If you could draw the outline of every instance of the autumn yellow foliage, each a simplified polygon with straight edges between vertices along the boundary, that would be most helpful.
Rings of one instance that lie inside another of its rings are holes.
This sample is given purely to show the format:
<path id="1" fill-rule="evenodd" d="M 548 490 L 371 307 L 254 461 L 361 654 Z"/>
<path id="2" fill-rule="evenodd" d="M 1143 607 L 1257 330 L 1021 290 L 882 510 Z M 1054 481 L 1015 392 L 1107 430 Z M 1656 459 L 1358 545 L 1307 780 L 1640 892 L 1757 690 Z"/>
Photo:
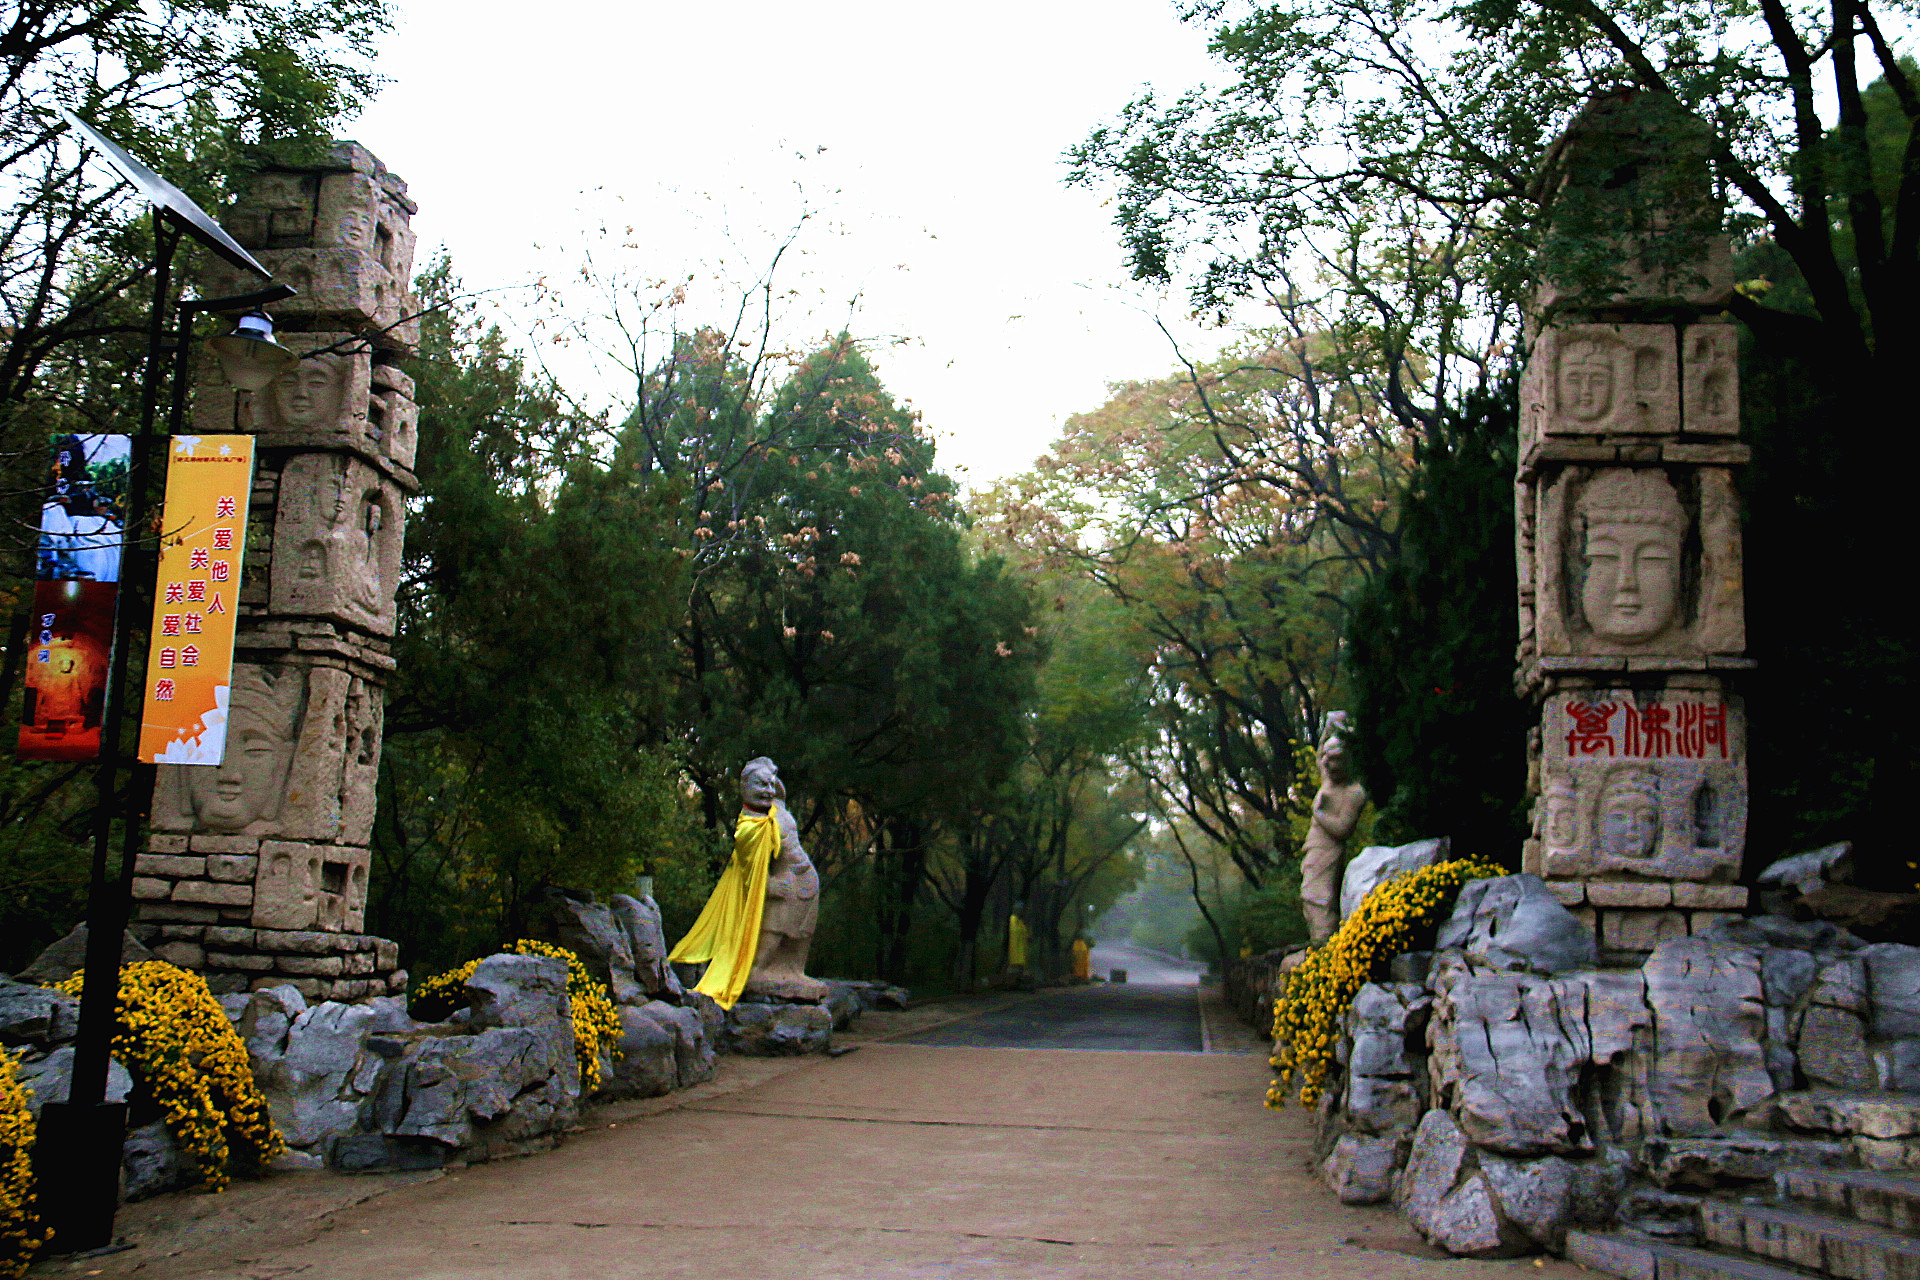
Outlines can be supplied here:
<path id="1" fill-rule="evenodd" d="M 1297 1083 L 1299 1104 L 1311 1108 L 1319 1102 L 1348 1009 L 1363 983 L 1382 979 L 1391 958 L 1427 943 L 1452 906 L 1461 887 L 1470 880 L 1506 875 L 1501 867 L 1470 860 L 1454 860 L 1409 872 L 1376 886 L 1330 940 L 1312 951 L 1290 975 L 1285 993 L 1275 1004 L 1272 1033 L 1279 1048 L 1270 1063 L 1280 1072 L 1267 1093 L 1267 1106 L 1284 1106 L 1288 1090 Z"/>

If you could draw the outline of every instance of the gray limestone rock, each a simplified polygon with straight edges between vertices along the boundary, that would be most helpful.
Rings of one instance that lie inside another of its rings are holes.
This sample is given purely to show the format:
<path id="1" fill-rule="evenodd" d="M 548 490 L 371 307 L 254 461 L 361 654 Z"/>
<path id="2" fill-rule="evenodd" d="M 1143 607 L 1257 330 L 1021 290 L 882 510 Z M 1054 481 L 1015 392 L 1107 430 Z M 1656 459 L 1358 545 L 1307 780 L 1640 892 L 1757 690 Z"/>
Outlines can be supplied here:
<path id="1" fill-rule="evenodd" d="M 1698 1216 L 1702 1197 L 1645 1186 L 1636 1186 L 1629 1189 L 1621 1198 L 1615 1221 L 1619 1226 L 1667 1241 L 1683 1243 L 1693 1242 L 1698 1237 Z"/>
<path id="2" fill-rule="evenodd" d="M 1405 1134 L 1380 1137 L 1347 1134 L 1340 1137 L 1320 1167 L 1322 1178 L 1342 1203 L 1359 1205 L 1381 1203 L 1391 1196 L 1397 1171 L 1409 1145 Z"/>
<path id="3" fill-rule="evenodd" d="M 1800 921 L 1777 915 L 1763 915 L 1752 917 L 1729 916 L 1713 924 L 1704 936 L 1751 946 L 1768 946 L 1806 950 L 1855 950 L 1867 944 L 1846 929 L 1824 920 Z"/>
<path id="4" fill-rule="evenodd" d="M 1405 872 L 1422 869 L 1446 858 L 1449 841 L 1445 837 L 1417 841 L 1397 847 L 1379 846 L 1368 847 L 1346 864 L 1343 874 L 1340 902 L 1342 919 L 1351 916 L 1375 887 Z"/>
<path id="5" fill-rule="evenodd" d="M 341 1137 L 334 1142 L 328 1154 L 328 1164 L 338 1172 L 361 1173 L 428 1170 L 444 1167 L 449 1151 L 448 1147 L 436 1141 L 377 1133 L 358 1133 Z"/>
<path id="6" fill-rule="evenodd" d="M 1467 1137 L 1445 1112 L 1437 1108 L 1427 1113 L 1414 1135 L 1411 1153 L 1395 1187 L 1395 1198 L 1411 1225 L 1430 1243 L 1458 1256 L 1507 1257 L 1531 1251 L 1534 1245 L 1524 1233 L 1501 1217 L 1486 1179 L 1477 1166 Z"/>
<path id="7" fill-rule="evenodd" d="M 1872 1034 L 1875 1039 L 1894 1039 L 1920 1036 L 1920 947 L 1894 943 L 1880 943 L 1863 948 L 1860 953 L 1866 963 Z"/>
<path id="8" fill-rule="evenodd" d="M 174 1139 L 162 1120 L 128 1132 L 123 1148 L 124 1197 L 129 1203 L 187 1185 L 193 1180 L 193 1174 L 182 1158 Z"/>
<path id="9" fill-rule="evenodd" d="M 1804 895 L 1830 884 L 1851 884 L 1853 869 L 1850 843 L 1842 842 L 1816 850 L 1781 859 L 1768 866 L 1757 878 L 1757 883 L 1764 888 L 1785 888 Z"/>
<path id="10" fill-rule="evenodd" d="M 847 1030 L 855 1023 L 863 1008 L 859 992 L 850 982 L 827 980 L 825 984 L 828 993 L 823 1002 L 831 1014 L 833 1030 L 838 1031 Z"/>
<path id="11" fill-rule="evenodd" d="M 29 1108 L 37 1118 L 45 1102 L 65 1102 L 69 1096 L 72 1080 L 72 1065 L 75 1052 L 73 1046 L 63 1046 L 43 1058 L 20 1061 L 16 1067 L 16 1078 L 29 1092 Z M 110 1059 L 105 1100 L 112 1102 L 125 1101 L 132 1089 L 132 1077 L 117 1059 Z"/>
<path id="12" fill-rule="evenodd" d="M 373 1090 L 383 1059 L 367 1050 L 366 1042 L 376 1013 L 366 1006 L 325 1001 L 298 1014 L 287 1030 L 283 1050 L 275 1056 L 257 1055 L 254 1059 L 256 1081 L 261 1085 L 276 1125 L 292 1147 L 324 1149 L 336 1138 L 357 1130 L 363 1097 Z"/>
<path id="13" fill-rule="evenodd" d="M 1872 1089 L 1877 1081 L 1867 1049 L 1863 1017 L 1869 1010 L 1866 964 L 1861 953 L 1816 954 L 1817 970 L 1806 996 L 1807 1005 L 1801 1015 L 1794 1042 L 1799 1068 L 1811 1083 L 1855 1090 Z"/>
<path id="14" fill-rule="evenodd" d="M 236 1025 L 237 1032 L 246 1045 L 258 1079 L 265 1065 L 277 1060 L 285 1051 L 287 1037 L 295 1020 L 309 1009 L 305 997 L 295 986 L 283 985 L 254 992 L 249 995 Z"/>
<path id="15" fill-rule="evenodd" d="M 625 932 L 633 959 L 636 982 L 648 996 L 657 996 L 664 993 L 678 996 L 683 989 L 678 976 L 667 960 L 668 944 L 664 936 L 660 909 L 651 897 L 637 898 L 626 895 L 615 895 L 611 900 L 612 916 Z"/>
<path id="16" fill-rule="evenodd" d="M 559 1023 L 540 1028 L 523 1026 L 490 1027 L 470 1036 L 432 1037 L 422 1040 L 405 1066 L 404 1107 L 398 1122 L 385 1128 L 391 1136 L 430 1139 L 451 1148 L 471 1149 L 484 1155 L 565 1128 L 577 1115 L 577 1074 L 569 1024 Z M 565 1030 L 564 1045 L 556 1031 Z"/>
<path id="17" fill-rule="evenodd" d="M 679 1003 L 682 1007 L 692 1010 L 700 1020 L 708 1043 L 717 1047 L 721 1044 L 728 1014 L 711 997 L 693 990 L 686 990 Z"/>
<path id="18" fill-rule="evenodd" d="M 1498 969 L 1552 974 L 1594 966 L 1598 957 L 1592 932 L 1555 898 L 1538 876 L 1523 874 L 1468 882 L 1460 891 L 1450 918 L 1439 927 L 1435 949 L 1462 951 L 1472 963 Z"/>
<path id="19" fill-rule="evenodd" d="M 1409 1132 L 1425 1109 L 1425 1027 L 1432 1000 L 1424 988 L 1410 984 L 1369 984 L 1362 985 L 1348 1011 L 1344 1115 L 1348 1123 L 1362 1135 L 1389 1135 Z"/>
<path id="20" fill-rule="evenodd" d="M 729 1009 L 721 1046 L 725 1051 L 748 1056 L 791 1056 L 825 1052 L 831 1045 L 832 1015 L 823 1004 L 767 1003 L 743 1000 Z"/>
<path id="21" fill-rule="evenodd" d="M 1611 1224 L 1628 1177 L 1629 1161 L 1624 1152 L 1610 1150 L 1595 1158 L 1573 1162 L 1555 1155 L 1531 1160 L 1515 1160 L 1482 1151 L 1476 1158 L 1500 1215 L 1539 1247 L 1557 1253 L 1563 1251 L 1568 1227 Z"/>
<path id="22" fill-rule="evenodd" d="M 1775 1091 L 1762 1046 L 1766 1023 L 1759 950 L 1712 938 L 1686 938 L 1667 941 L 1654 950 L 1643 968 L 1655 1031 L 1654 1055 L 1648 1071 L 1649 1090 L 1661 1132 L 1677 1135 L 1712 1134 L 1724 1121 L 1759 1104 Z"/>
<path id="23" fill-rule="evenodd" d="M 13 1046 L 31 1045 L 48 1046 L 71 1040 L 77 1032 L 79 1000 L 63 992 L 15 982 L 0 976 L 0 1045 Z"/>
<path id="24" fill-rule="evenodd" d="M 1777 1170 L 1794 1166 L 1843 1167 L 1851 1163 L 1851 1148 L 1844 1142 L 1832 1142 L 1788 1137 L 1764 1132 L 1740 1131 L 1707 1137 L 1648 1137 L 1641 1152 L 1643 1172 L 1662 1188 L 1706 1190 L 1770 1181 Z"/>
<path id="25" fill-rule="evenodd" d="M 496 1027 L 540 1027 L 555 1023 L 565 1023 L 570 1037 L 571 1006 L 567 991 L 567 963 L 552 957 L 497 954 L 483 959 L 465 985 L 472 998 L 468 1024 L 477 1029 Z"/>
<path id="26" fill-rule="evenodd" d="M 87 944 L 87 925 L 82 923 L 64 937 L 44 949 L 36 959 L 16 976 L 20 982 L 31 985 L 48 985 L 65 980 L 84 967 Z M 129 932 L 124 936 L 121 954 L 121 965 L 156 959 L 155 955 Z"/>
<path id="27" fill-rule="evenodd" d="M 676 1044 L 678 1037 L 675 1031 L 663 1026 L 643 1009 L 624 1007 L 619 1010 L 623 1030 L 612 1072 L 603 1076 L 602 1095 L 612 1098 L 655 1097 L 672 1092 L 678 1085 Z"/>
<path id="28" fill-rule="evenodd" d="M 546 907 L 556 921 L 560 945 L 574 952 L 591 975 L 607 986 L 616 1005 L 639 1004 L 646 1000 L 646 990 L 636 978 L 636 959 L 631 939 L 623 922 L 617 921 L 610 906 L 589 900 L 583 901 L 555 890 L 550 892 Z"/>
<path id="29" fill-rule="evenodd" d="M 712 1078 L 715 1071 L 717 1044 L 709 1035 L 707 1025 L 696 1010 L 685 1006 L 673 1006 L 661 1001 L 653 1001 L 641 1007 L 639 1012 L 673 1035 L 678 1087 L 685 1088 Z"/>
<path id="30" fill-rule="evenodd" d="M 1794 1045 L 1796 1016 L 1812 988 L 1818 967 L 1814 953 L 1802 950 L 1768 946 L 1762 953 L 1762 981 L 1766 1010 L 1765 1062 L 1776 1091 L 1794 1088 L 1797 1079 L 1798 1057 Z"/>
<path id="31" fill-rule="evenodd" d="M 1870 1048 L 1879 1088 L 1920 1093 L 1920 1037 L 1911 1037 L 1876 1043 Z"/>
<path id="32" fill-rule="evenodd" d="M 1590 1055 L 1590 1037 L 1577 1022 L 1570 1029 L 1553 981 L 1525 974 L 1471 971 L 1458 974 L 1437 995 L 1429 1037 L 1432 1053 L 1429 1063 L 1435 1107 L 1449 1107 L 1460 1129 L 1478 1146 L 1512 1155 L 1575 1154 L 1592 1148 L 1587 1124 L 1574 1096 L 1583 1063 Z"/>

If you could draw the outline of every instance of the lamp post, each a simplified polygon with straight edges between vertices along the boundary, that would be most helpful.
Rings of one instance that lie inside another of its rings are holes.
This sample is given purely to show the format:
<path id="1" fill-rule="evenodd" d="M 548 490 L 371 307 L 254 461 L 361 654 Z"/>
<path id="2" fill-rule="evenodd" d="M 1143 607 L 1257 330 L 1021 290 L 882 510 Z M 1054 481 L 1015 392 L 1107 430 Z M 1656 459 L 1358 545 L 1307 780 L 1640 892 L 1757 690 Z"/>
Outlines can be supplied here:
<path id="1" fill-rule="evenodd" d="M 153 572 L 148 499 L 154 430 L 162 384 L 171 361 L 171 392 L 165 434 L 176 432 L 184 415 L 193 318 L 203 312 L 248 312 L 234 334 L 213 340 L 214 351 L 237 385 L 255 391 L 299 359 L 273 342 L 271 326 L 257 309 L 295 293 L 281 284 L 238 298 L 176 301 L 178 333 L 166 340 L 173 257 L 182 239 L 188 236 L 229 262 L 270 282 L 272 275 L 186 196 L 64 107 L 60 115 L 151 204 L 155 238 L 153 299 L 139 421 L 130 459 L 123 551 L 122 592 L 109 668 L 94 823 L 84 987 L 68 1098 L 43 1105 L 34 1150 L 38 1208 L 53 1233 L 52 1250 L 69 1254 L 111 1248 L 127 1105 L 106 1100 L 111 1041 L 118 1016 L 118 972 L 142 821 L 151 807 L 154 766 L 134 763 L 121 794 L 121 731 L 127 707 L 127 676 L 134 631 Z M 121 864 L 110 875 L 109 852 L 116 813 L 122 818 Z"/>

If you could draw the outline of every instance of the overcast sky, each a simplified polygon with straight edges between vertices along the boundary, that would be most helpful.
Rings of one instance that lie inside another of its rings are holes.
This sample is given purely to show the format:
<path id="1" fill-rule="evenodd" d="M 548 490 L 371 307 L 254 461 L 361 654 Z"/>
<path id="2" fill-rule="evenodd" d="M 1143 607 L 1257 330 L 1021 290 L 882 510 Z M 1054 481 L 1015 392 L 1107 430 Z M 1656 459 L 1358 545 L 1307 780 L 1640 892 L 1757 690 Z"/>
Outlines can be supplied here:
<path id="1" fill-rule="evenodd" d="M 509 286 L 559 268 L 599 220 L 636 228 L 627 267 L 663 278 L 702 270 L 723 256 L 742 271 L 759 265 L 805 204 L 818 212 L 781 280 L 815 305 L 790 322 L 801 340 L 840 323 L 857 295 L 856 334 L 913 340 L 876 351 L 888 388 L 919 406 L 940 436 L 942 459 L 976 485 L 1027 466 L 1070 414 L 1098 406 L 1108 381 L 1165 375 L 1176 357 L 1152 319 L 1158 312 L 1190 344 L 1218 340 L 1179 322 L 1185 307 L 1130 285 L 1103 194 L 1065 188 L 1061 152 L 1150 84 L 1169 95 L 1208 77 L 1204 30 L 1176 22 L 1171 0 L 992 0 L 963 7 L 884 3 L 686 5 L 473 0 L 397 0 L 398 29 L 383 38 L 379 71 L 393 82 L 348 130 L 411 184 L 423 262 L 441 244 L 470 288 Z M 555 364 L 582 395 L 608 394 L 578 362 Z"/>

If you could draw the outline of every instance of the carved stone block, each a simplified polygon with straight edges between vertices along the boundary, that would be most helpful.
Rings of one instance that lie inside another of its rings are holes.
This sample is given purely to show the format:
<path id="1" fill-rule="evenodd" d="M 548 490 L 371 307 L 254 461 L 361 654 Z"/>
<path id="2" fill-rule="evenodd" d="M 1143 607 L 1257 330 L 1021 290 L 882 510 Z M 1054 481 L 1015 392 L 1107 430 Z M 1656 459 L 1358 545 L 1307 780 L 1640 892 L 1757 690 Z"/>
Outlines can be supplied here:
<path id="1" fill-rule="evenodd" d="M 1736 878 L 1744 849 L 1748 803 L 1744 710 L 1741 701 L 1716 689 L 1668 689 L 1656 692 L 1620 690 L 1556 693 L 1547 700 L 1543 725 L 1542 789 L 1536 814 L 1545 875 L 1589 879 L 1612 873 L 1688 881 L 1726 881 Z"/>
<path id="2" fill-rule="evenodd" d="M 380 690 L 342 669 L 288 661 L 268 664 L 235 663 L 227 756 L 222 766 L 158 766 L 152 822 L 157 830 L 195 831 L 197 840 L 240 837 L 250 850 L 258 839 L 364 843 L 370 831 L 381 722 Z"/>
<path id="3" fill-rule="evenodd" d="M 346 448 L 375 457 L 386 456 L 387 446 L 369 430 L 370 409 L 378 395 L 372 383 L 373 355 L 365 343 L 344 332 L 298 332 L 281 334 L 283 345 L 306 358 L 259 393 L 237 393 L 210 361 L 202 371 L 197 393 L 196 425 L 203 430 L 235 430 L 256 435 L 261 446 L 271 448 Z M 342 343 L 349 344 L 340 351 L 328 350 Z"/>
<path id="4" fill-rule="evenodd" d="M 1675 329 L 1662 325 L 1588 324 L 1551 327 L 1540 334 L 1523 379 L 1523 422 L 1529 442 L 1548 436 L 1572 436 L 1677 434 L 1681 427 L 1681 399 Z"/>
<path id="5" fill-rule="evenodd" d="M 403 282 L 410 279 L 416 243 L 406 210 L 369 173 L 357 172 L 329 173 L 320 178 L 313 232 L 313 247 L 353 249 L 369 253 L 392 277 Z"/>
<path id="6" fill-rule="evenodd" d="M 1541 656 L 1696 657 L 1739 654 L 1745 647 L 1743 574 L 1738 501 L 1725 468 L 1569 467 L 1550 478 L 1540 491 L 1531 579 L 1537 650 Z"/>
<path id="7" fill-rule="evenodd" d="M 1738 367 L 1738 340 L 1735 325 L 1708 323 L 1688 326 L 1681 333 L 1683 356 L 1683 429 L 1690 434 L 1738 436 L 1740 427 Z"/>
<path id="8" fill-rule="evenodd" d="M 252 924 L 257 928 L 357 934 L 364 922 L 370 853 L 367 849 L 306 843 L 269 841 L 264 844 L 254 887 Z"/>
<path id="9" fill-rule="evenodd" d="M 282 471 L 271 577 L 270 607 L 273 614 L 330 618 L 383 635 L 391 635 L 394 627 L 394 597 L 401 561 L 404 507 L 399 489 L 365 463 L 342 454 L 304 454 L 291 459 Z"/>
<path id="10" fill-rule="evenodd" d="M 419 307 L 403 275 L 397 275 L 377 256 L 380 249 L 338 245 L 332 247 L 263 249 L 254 254 L 278 281 L 298 289 L 298 305 L 284 310 L 335 319 L 355 329 L 372 328 L 393 336 L 382 345 L 411 346 L 418 333 L 406 334 L 398 326 Z M 257 286 L 257 278 L 223 262 L 208 269 L 207 288 L 229 295 L 244 293 Z"/>
<path id="11" fill-rule="evenodd" d="M 415 461 L 418 435 L 418 408 L 412 400 L 398 390 L 382 390 L 377 388 L 368 408 L 367 427 L 370 440 L 396 464 L 411 471 Z"/>

